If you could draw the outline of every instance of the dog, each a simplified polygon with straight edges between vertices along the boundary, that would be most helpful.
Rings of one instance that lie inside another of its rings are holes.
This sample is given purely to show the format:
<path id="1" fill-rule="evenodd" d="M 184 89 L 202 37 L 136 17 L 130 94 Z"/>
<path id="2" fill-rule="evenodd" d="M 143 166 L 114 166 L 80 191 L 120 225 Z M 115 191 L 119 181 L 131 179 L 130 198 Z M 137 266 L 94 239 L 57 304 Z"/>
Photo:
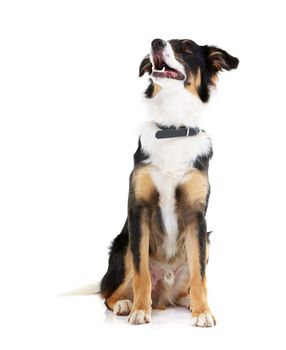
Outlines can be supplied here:
<path id="1" fill-rule="evenodd" d="M 209 162 L 212 156 L 212 143 L 208 134 L 200 128 L 201 108 L 208 102 L 212 88 L 216 85 L 218 72 L 237 68 L 239 60 L 222 49 L 212 46 L 201 46 L 190 40 L 170 40 L 154 39 L 151 44 L 151 51 L 140 64 L 139 75 L 149 74 L 150 82 L 145 92 L 146 98 L 152 110 L 151 121 L 144 123 L 140 134 L 137 150 L 134 155 L 134 167 L 130 177 L 128 205 L 128 217 L 121 232 L 113 241 L 110 250 L 108 269 L 100 284 L 100 293 L 107 307 L 117 315 L 129 315 L 128 322 L 132 324 L 143 324 L 151 322 L 151 308 L 162 309 L 171 306 L 182 306 L 191 310 L 191 325 L 210 328 L 216 324 L 215 318 L 210 310 L 207 297 L 206 270 L 209 253 L 209 236 L 205 219 L 210 193 L 208 174 Z"/>

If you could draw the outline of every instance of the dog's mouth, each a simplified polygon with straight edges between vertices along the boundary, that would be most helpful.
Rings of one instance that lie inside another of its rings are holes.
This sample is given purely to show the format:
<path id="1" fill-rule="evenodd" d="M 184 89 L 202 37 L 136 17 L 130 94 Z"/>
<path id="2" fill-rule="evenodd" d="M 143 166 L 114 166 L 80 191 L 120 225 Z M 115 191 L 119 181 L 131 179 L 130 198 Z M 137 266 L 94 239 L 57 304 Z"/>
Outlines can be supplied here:
<path id="1" fill-rule="evenodd" d="M 160 55 L 153 56 L 152 76 L 158 78 L 165 78 L 179 80 L 184 80 L 185 76 L 179 71 L 167 65 L 167 64 L 164 60 L 161 55 Z"/>

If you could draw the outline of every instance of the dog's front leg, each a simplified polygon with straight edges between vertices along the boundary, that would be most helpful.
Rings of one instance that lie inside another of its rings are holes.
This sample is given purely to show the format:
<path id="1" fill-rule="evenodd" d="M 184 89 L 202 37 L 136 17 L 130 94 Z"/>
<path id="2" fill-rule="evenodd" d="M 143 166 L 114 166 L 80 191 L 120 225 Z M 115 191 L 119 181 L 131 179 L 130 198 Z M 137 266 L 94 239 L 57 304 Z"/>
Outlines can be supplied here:
<path id="1" fill-rule="evenodd" d="M 203 214 L 197 214 L 194 221 L 188 227 L 186 233 L 185 244 L 189 269 L 190 275 L 190 301 L 192 316 L 192 325 L 203 327 L 210 327 L 215 325 L 215 319 L 211 313 L 208 305 L 205 269 L 206 265 L 207 233 L 205 219 Z"/>
<path id="2" fill-rule="evenodd" d="M 129 215 L 128 219 L 129 223 L 129 228 L 130 246 L 132 258 L 133 286 L 133 292 L 134 296 L 133 305 L 129 318 L 129 324 L 140 324 L 149 323 L 151 320 L 151 281 L 149 271 L 149 237 L 150 233 L 148 220 L 147 217 L 147 209 L 136 203 L 129 211 Z"/>

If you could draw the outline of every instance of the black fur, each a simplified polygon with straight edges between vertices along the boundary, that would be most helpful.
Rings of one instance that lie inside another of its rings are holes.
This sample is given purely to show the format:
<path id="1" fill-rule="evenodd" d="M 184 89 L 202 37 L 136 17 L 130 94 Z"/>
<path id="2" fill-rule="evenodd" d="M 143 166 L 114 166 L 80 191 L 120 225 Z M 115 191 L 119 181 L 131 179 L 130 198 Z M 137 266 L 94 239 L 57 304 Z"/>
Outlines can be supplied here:
<path id="1" fill-rule="evenodd" d="M 145 153 L 144 152 L 142 149 L 141 141 L 139 137 L 138 143 L 138 147 L 133 157 L 134 161 L 134 166 L 136 166 L 140 164 L 142 162 L 148 159 L 149 157 L 149 155 Z"/>
<path id="2" fill-rule="evenodd" d="M 127 219 L 120 234 L 116 237 L 112 243 L 110 248 L 110 252 L 108 264 L 108 269 L 101 281 L 100 288 L 100 293 L 106 297 L 110 296 L 118 287 L 122 282 L 124 278 L 125 268 L 124 259 L 126 252 L 129 240 L 128 228 L 128 224 Z"/>
<path id="3" fill-rule="evenodd" d="M 196 168 L 201 171 L 208 171 L 209 166 L 209 162 L 213 155 L 213 150 L 211 149 L 208 154 L 200 156 L 197 157 L 194 163 L 194 168 Z"/>
<path id="4" fill-rule="evenodd" d="M 208 102 L 210 95 L 210 87 L 215 84 L 213 78 L 220 72 L 218 71 L 236 69 L 239 63 L 237 58 L 232 56 L 224 50 L 220 49 L 216 47 L 207 45 L 201 46 L 192 41 L 187 39 L 183 40 L 174 39 L 169 41 L 170 45 L 171 45 L 177 60 L 184 66 L 187 76 L 188 76 L 191 71 L 195 75 L 200 69 L 201 77 L 201 83 L 198 92 L 200 99 L 204 102 Z M 152 74 L 152 64 L 149 55 L 147 55 L 142 62 L 139 69 L 139 76 L 141 76 L 145 73 Z M 154 85 L 152 80 L 145 92 L 146 97 L 151 98 L 154 90 Z M 185 81 L 185 85 L 189 84 L 187 78 Z"/>
<path id="5" fill-rule="evenodd" d="M 144 207 L 148 208 L 148 205 L 143 203 L 139 203 L 135 201 L 132 185 L 130 183 L 130 189 L 128 207 L 128 217 L 121 232 L 114 240 L 110 248 L 110 252 L 108 264 L 108 269 L 101 282 L 100 291 L 106 298 L 112 294 L 119 286 L 123 282 L 125 270 L 125 264 L 124 259 L 129 242 L 136 270 L 139 272 L 140 264 L 140 252 L 141 228 L 140 221 Z M 196 212 L 194 217 L 191 210 L 185 205 L 180 186 L 176 190 L 176 201 L 181 204 L 181 208 L 185 208 L 184 218 L 184 222 L 179 222 L 179 226 L 184 227 L 193 220 L 197 220 L 198 224 L 198 236 L 200 256 L 201 272 L 202 277 L 204 276 L 206 264 L 206 243 L 209 242 L 209 234 L 206 227 L 205 214 L 207 209 L 210 190 L 208 191 L 205 210 L 204 213 Z M 156 216 L 162 232 L 163 234 L 165 231 L 160 208 L 157 206 Z M 141 146 L 139 145 L 137 152 L 141 154 L 138 150 Z M 156 204 L 160 198 L 156 198 Z M 141 156 L 142 160 L 146 158 Z M 132 178 L 132 174 L 131 173 L 130 182 Z"/>
<path id="6" fill-rule="evenodd" d="M 128 206 L 129 210 L 128 217 L 121 232 L 114 240 L 111 245 L 107 272 L 102 279 L 100 287 L 100 293 L 106 297 L 110 296 L 118 287 L 123 281 L 125 269 L 124 258 L 130 238 L 130 243 L 132 254 L 133 252 L 135 266 L 139 269 L 140 259 L 139 245 L 141 236 L 139 223 L 142 210 L 141 206 L 135 202 L 134 195 L 131 183 L 132 176 L 131 172 L 130 181 L 129 205 Z M 142 149 L 140 138 L 138 139 L 138 147 L 134 155 L 134 167 L 139 166 L 145 160 L 149 158 L 149 155 L 145 154 Z M 132 235 L 128 233 L 132 231 Z M 127 228 L 130 227 L 131 231 Z"/>
<path id="7" fill-rule="evenodd" d="M 151 98 L 153 94 L 154 90 L 154 85 L 151 79 L 150 82 L 150 83 L 144 93 L 146 94 L 144 95 L 148 98 Z"/>
<path id="8" fill-rule="evenodd" d="M 140 244 L 142 232 L 141 231 L 141 225 L 140 220 L 141 222 L 142 209 L 143 209 L 141 205 L 137 204 L 130 204 L 130 208 L 128 212 L 129 234 L 130 243 L 130 247 L 134 263 L 135 268 L 139 273 L 140 265 Z"/>
<path id="9" fill-rule="evenodd" d="M 202 207 L 191 207 L 188 202 L 188 200 L 185 193 L 180 186 L 178 186 L 175 193 L 176 203 L 176 207 L 178 215 L 178 220 L 179 232 L 183 232 L 186 227 L 187 227 L 192 223 L 196 223 L 197 227 L 197 233 L 196 231 L 199 246 L 200 268 L 201 277 L 203 278 L 205 273 L 206 263 L 206 246 L 209 241 L 209 234 L 207 231 L 205 216 L 208 203 L 209 191 L 207 195 L 206 204 Z"/>
<path id="10" fill-rule="evenodd" d="M 200 271 L 202 279 L 205 275 L 206 265 L 206 247 L 209 237 L 207 230 L 207 227 L 205 218 L 204 214 L 200 213 L 197 213 L 198 233 L 197 231 L 198 237 L 199 246 L 200 262 Z"/>
<path id="11" fill-rule="evenodd" d="M 110 250 L 108 269 L 101 282 L 100 290 L 102 295 L 108 297 L 115 291 L 122 282 L 124 277 L 125 267 L 124 259 L 129 241 L 135 267 L 139 272 L 140 262 L 140 249 L 141 231 L 140 222 L 143 209 L 152 206 L 157 208 L 157 221 L 163 234 L 165 231 L 160 209 L 157 205 L 159 198 L 157 193 L 152 203 L 138 203 L 135 199 L 132 184 L 133 171 L 130 177 L 128 208 L 128 218 L 120 234 L 116 237 L 112 243 Z M 200 250 L 201 273 L 202 277 L 205 272 L 206 243 L 208 238 L 204 216 L 207 209 L 209 194 L 208 192 L 204 214 L 199 213 L 195 213 L 199 226 L 198 235 Z M 184 227 L 190 223 L 195 218 L 185 203 L 179 186 L 176 190 L 176 201 L 181 204 L 180 208 L 184 208 L 184 222 L 179 222 L 179 227 Z M 141 166 L 141 163 L 150 157 L 142 149 L 140 138 L 138 139 L 138 147 L 134 155 L 134 168 Z M 198 157 L 194 163 L 194 167 L 202 171 L 207 171 L 210 158 L 212 157 L 212 149 L 207 156 Z"/>
<path id="12" fill-rule="evenodd" d="M 133 171 L 130 177 L 129 193 L 128 200 L 128 229 L 129 233 L 130 247 L 134 263 L 135 268 L 139 273 L 140 267 L 140 243 L 142 235 L 141 228 L 141 221 L 144 209 L 150 218 L 152 211 L 158 209 L 159 193 L 155 191 L 151 198 L 147 201 L 143 200 L 137 200 L 135 197 L 133 185 Z M 159 226 L 162 220 L 160 209 L 157 213 L 157 219 L 159 219 Z M 140 162 L 139 165 L 137 163 L 137 167 L 140 166 Z"/>
<path id="13" fill-rule="evenodd" d="M 148 203 L 141 200 L 136 200 L 134 193 L 133 175 L 132 171 L 130 178 L 130 182 L 128 204 L 128 217 L 121 232 L 113 241 L 110 249 L 108 269 L 101 282 L 100 288 L 101 294 L 104 298 L 108 298 L 120 285 L 123 281 L 125 274 L 125 256 L 129 245 L 132 254 L 135 269 L 139 272 L 140 268 L 140 242 L 142 234 L 141 229 L 141 223 L 142 215 L 151 217 L 153 212 L 156 216 L 156 228 L 158 228 L 158 232 L 164 234 L 165 230 L 159 205 L 159 193 L 154 191 L 153 198 L 148 199 Z M 214 77 L 222 70 L 226 70 L 235 69 L 239 63 L 238 59 L 230 55 L 225 51 L 215 47 L 207 46 L 201 46 L 190 40 L 170 40 L 169 42 L 173 49 L 176 59 L 184 66 L 187 77 L 192 74 L 197 74 L 200 70 L 201 80 L 198 90 L 199 97 L 204 102 L 208 101 L 210 93 L 210 86 L 214 84 Z M 205 217 L 210 193 L 210 186 L 205 203 L 200 206 L 200 202 L 196 207 L 190 207 L 184 191 L 178 186 L 175 192 L 179 231 L 182 232 L 191 222 L 195 222 L 197 226 L 197 237 L 199 245 L 200 267 L 200 273 L 203 278 L 205 276 L 206 262 L 206 250 L 209 239 Z M 149 155 L 144 152 L 139 138 L 138 143 L 138 147 L 134 155 L 134 170 L 143 165 L 142 162 L 148 161 Z M 203 172 L 208 172 L 209 161 L 213 154 L 211 149 L 208 155 L 198 157 L 194 163 L 194 167 Z M 152 64 L 148 54 L 143 60 L 139 68 L 139 76 L 152 73 Z M 154 92 L 154 85 L 151 79 L 149 86 L 145 92 L 146 97 L 151 98 Z M 185 85 L 190 84 L 186 78 Z"/>
<path id="14" fill-rule="evenodd" d="M 143 76 L 146 72 L 150 74 L 151 74 L 152 70 L 152 66 L 149 55 L 147 55 L 142 61 L 139 68 L 139 77 Z"/>

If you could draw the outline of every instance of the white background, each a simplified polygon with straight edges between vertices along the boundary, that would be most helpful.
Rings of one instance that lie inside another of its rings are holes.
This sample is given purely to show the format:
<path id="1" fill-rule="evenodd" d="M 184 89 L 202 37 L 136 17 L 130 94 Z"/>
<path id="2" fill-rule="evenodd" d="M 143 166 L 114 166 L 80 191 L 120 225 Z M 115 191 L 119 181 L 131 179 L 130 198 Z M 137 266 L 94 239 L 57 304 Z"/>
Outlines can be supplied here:
<path id="1" fill-rule="evenodd" d="M 130 349 L 165 348 L 236 349 L 266 346 L 279 349 L 285 348 L 285 233 L 285 35 L 283 1 L 127 1 L 10 1 L 1 1 L 0 10 L 0 124 L 0 210 L 1 239 L 0 246 L 1 296 L 0 305 L 2 349 L 94 349 L 105 347 Z M 210 169 L 212 192 L 208 214 L 208 228 L 213 230 L 208 278 L 210 304 L 218 322 L 214 329 L 191 328 L 189 311 L 181 309 L 153 313 L 153 324 L 138 327 L 128 326 L 126 318 L 117 318 L 107 311 L 97 296 L 75 297 L 57 297 L 58 294 L 101 278 L 107 268 L 107 249 L 111 241 L 120 231 L 125 219 L 129 174 L 132 168 L 132 157 L 137 145 L 137 129 L 146 116 L 141 94 L 147 83 L 147 78 L 138 79 L 138 67 L 142 58 L 149 50 L 151 40 L 157 38 L 190 38 L 200 44 L 214 44 L 240 58 L 240 65 L 236 71 L 221 73 L 217 91 L 205 111 L 203 125 L 213 139 L 215 153 Z"/>

